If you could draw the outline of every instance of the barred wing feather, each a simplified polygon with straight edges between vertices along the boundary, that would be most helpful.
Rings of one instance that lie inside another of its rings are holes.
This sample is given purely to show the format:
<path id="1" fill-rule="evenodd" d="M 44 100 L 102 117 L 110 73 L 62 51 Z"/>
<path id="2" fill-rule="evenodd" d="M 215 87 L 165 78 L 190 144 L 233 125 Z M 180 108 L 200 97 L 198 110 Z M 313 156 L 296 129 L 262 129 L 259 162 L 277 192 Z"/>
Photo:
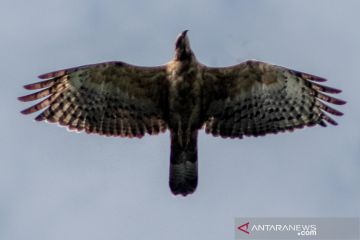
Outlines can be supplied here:
<path id="1" fill-rule="evenodd" d="M 43 110 L 35 119 L 39 121 L 46 120 L 50 122 L 56 122 L 66 126 L 70 129 L 111 136 L 140 137 L 146 133 L 155 134 L 165 131 L 167 127 L 164 118 L 163 104 L 167 94 L 164 87 L 167 83 L 165 66 L 155 67 L 139 67 L 120 62 L 107 62 L 98 64 L 84 66 L 57 71 L 41 75 L 39 78 L 47 80 L 23 86 L 27 89 L 32 90 L 42 89 L 40 91 L 18 98 L 22 101 L 31 101 L 43 98 L 43 100 L 22 111 L 23 114 L 29 114 L 38 111 Z"/>
<path id="2" fill-rule="evenodd" d="M 327 114 L 330 114 L 339 116 L 343 114 L 324 103 L 326 102 L 338 105 L 345 104 L 345 101 L 333 97 L 326 94 L 333 94 L 340 93 L 340 90 L 324 86 L 318 83 L 326 81 L 324 78 L 257 61 L 248 61 L 238 65 L 224 68 L 210 68 L 206 67 L 204 71 L 204 96 L 210 96 L 208 101 L 206 101 L 206 117 L 205 128 L 206 132 L 217 136 L 239 138 L 246 136 L 261 136 L 270 133 L 276 133 L 318 124 L 325 127 L 327 122 L 334 125 L 338 124 Z"/>

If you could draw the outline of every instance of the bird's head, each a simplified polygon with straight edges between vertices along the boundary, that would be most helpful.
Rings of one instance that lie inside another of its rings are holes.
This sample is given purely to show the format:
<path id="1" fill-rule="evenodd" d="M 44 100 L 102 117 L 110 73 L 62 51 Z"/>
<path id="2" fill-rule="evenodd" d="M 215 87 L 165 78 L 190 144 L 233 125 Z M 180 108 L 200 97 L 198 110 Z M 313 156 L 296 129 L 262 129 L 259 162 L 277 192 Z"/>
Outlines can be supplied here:
<path id="1" fill-rule="evenodd" d="M 187 34 L 188 30 L 186 30 L 181 33 L 178 36 L 176 40 L 175 47 L 175 57 L 176 59 L 181 61 L 188 60 L 192 59 L 192 58 L 194 55 L 191 49 L 189 39 L 187 36 Z"/>

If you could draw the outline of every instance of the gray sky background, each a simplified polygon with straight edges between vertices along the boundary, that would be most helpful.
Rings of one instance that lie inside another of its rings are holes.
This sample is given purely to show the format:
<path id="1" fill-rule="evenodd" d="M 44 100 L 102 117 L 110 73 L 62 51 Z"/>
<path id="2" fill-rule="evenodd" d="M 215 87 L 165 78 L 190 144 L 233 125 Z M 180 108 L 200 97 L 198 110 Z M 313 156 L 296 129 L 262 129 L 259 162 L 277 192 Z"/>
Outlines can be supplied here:
<path id="1" fill-rule="evenodd" d="M 2 112 L 0 120 L 0 240 L 15 239 L 69 239 L 173 239 L 233 239 L 234 217 L 305 217 L 360 216 L 360 93 L 359 67 L 360 63 L 360 1 L 302 0 L 252 1 L 158 0 L 154 1 L 36 0 L 2 0 L 0 11 L 0 49 L 1 87 L 0 104 Z M 347 105 L 338 108 L 346 114 L 337 119 L 339 126 L 326 128 L 316 127 L 300 130 L 294 133 L 239 140 L 226 140 L 201 133 L 199 137 L 199 185 L 196 193 L 185 198 L 172 196 L 168 187 L 169 147 L 169 134 L 135 139 L 110 138 L 84 134 L 74 134 L 54 125 L 34 122 L 31 116 L 21 116 L 19 111 L 29 105 L 17 101 L 16 97 L 27 94 L 22 85 L 36 81 L 36 76 L 42 73 L 68 67 L 111 60 L 120 60 L 139 65 L 157 65 L 165 63 L 173 57 L 174 42 L 178 32 L 190 28 L 189 35 L 193 49 L 199 60 L 208 65 L 221 66 L 235 64 L 247 59 L 256 59 L 281 65 L 329 78 L 327 85 L 342 89 L 343 93 L 339 97 L 348 101 Z"/>

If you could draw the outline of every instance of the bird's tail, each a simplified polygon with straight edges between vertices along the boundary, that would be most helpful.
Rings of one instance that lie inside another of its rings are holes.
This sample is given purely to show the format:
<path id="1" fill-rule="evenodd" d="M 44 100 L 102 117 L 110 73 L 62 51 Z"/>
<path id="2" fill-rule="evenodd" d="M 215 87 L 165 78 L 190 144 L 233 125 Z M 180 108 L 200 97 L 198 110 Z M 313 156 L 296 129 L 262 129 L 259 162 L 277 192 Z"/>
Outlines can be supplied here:
<path id="1" fill-rule="evenodd" d="M 188 139 L 180 137 L 177 133 L 171 131 L 171 145 L 170 168 L 170 172 L 169 185 L 171 190 L 175 195 L 180 194 L 184 196 L 194 192 L 197 186 L 198 171 L 197 168 L 197 131 L 190 135 Z"/>

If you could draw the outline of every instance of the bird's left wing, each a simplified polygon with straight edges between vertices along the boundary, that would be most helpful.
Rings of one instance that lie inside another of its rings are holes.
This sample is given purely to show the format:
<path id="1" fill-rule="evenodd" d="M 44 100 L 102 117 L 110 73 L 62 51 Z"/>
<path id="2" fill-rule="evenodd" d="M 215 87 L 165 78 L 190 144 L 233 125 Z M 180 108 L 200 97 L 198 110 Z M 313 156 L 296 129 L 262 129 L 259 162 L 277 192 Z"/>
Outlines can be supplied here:
<path id="1" fill-rule="evenodd" d="M 205 131 L 216 136 L 228 137 L 259 136 L 271 133 L 275 133 L 318 124 L 326 127 L 326 122 L 336 125 L 335 121 L 329 117 L 327 113 L 340 116 L 342 113 L 332 108 L 323 102 L 341 105 L 346 102 L 327 95 L 324 93 L 339 93 L 339 90 L 321 85 L 316 82 L 322 82 L 326 80 L 320 77 L 257 61 L 247 61 L 235 66 L 220 68 L 216 68 L 204 67 L 203 77 L 204 79 L 204 102 L 203 106 L 205 113 Z"/>
<path id="2" fill-rule="evenodd" d="M 155 134 L 161 131 L 165 131 L 167 126 L 165 121 L 164 104 L 167 97 L 167 89 L 166 70 L 164 66 L 154 67 L 140 67 L 120 62 L 106 62 L 98 64 L 89 65 L 56 71 L 38 76 L 44 81 L 23 86 L 29 90 L 43 89 L 37 92 L 18 98 L 22 101 L 31 101 L 45 98 L 36 104 L 22 111 L 23 114 L 29 114 L 47 108 L 34 119 L 39 121 L 44 120 L 51 122 L 57 122 L 71 129 L 104 135 L 131 137 L 141 137 L 146 133 Z"/>

